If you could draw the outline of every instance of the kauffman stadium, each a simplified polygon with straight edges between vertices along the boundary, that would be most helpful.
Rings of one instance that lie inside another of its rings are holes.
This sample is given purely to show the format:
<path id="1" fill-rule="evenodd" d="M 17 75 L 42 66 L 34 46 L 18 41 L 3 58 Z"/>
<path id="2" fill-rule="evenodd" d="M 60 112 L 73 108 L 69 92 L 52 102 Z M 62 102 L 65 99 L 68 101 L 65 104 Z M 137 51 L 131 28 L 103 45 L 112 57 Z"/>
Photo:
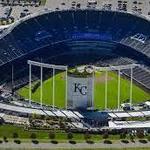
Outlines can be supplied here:
<path id="1" fill-rule="evenodd" d="M 8 29 L 1 31 L 0 38 L 0 73 L 1 83 L 9 83 L 11 80 L 11 66 L 14 65 L 14 75 L 15 83 L 14 85 L 16 89 L 20 88 L 23 85 L 27 84 L 29 78 L 25 79 L 28 73 L 27 59 L 46 62 L 53 64 L 60 64 L 67 65 L 71 67 L 83 64 L 93 64 L 97 66 L 123 65 L 136 63 L 141 65 L 134 68 L 134 80 L 138 86 L 149 92 L 150 88 L 150 21 L 145 17 L 123 12 L 86 9 L 84 10 L 71 10 L 49 11 L 45 11 L 26 17 L 12 25 Z M 130 70 L 127 69 L 121 72 L 127 77 L 130 76 Z M 35 69 L 35 77 L 38 73 Z"/>

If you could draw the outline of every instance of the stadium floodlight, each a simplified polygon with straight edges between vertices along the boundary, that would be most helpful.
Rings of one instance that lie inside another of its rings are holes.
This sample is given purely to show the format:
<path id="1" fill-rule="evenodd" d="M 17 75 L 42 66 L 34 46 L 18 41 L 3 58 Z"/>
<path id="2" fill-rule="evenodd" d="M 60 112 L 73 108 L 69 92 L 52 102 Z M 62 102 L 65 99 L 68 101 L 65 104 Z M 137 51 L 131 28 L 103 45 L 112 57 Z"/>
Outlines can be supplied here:
<path id="1" fill-rule="evenodd" d="M 55 69 L 53 67 L 53 77 L 52 81 L 53 89 L 52 99 L 53 103 L 53 108 L 54 110 L 55 102 Z"/>
<path id="2" fill-rule="evenodd" d="M 108 71 L 106 69 L 105 74 L 105 111 L 107 109 L 108 101 Z"/>
<path id="3" fill-rule="evenodd" d="M 14 65 L 12 63 L 11 74 L 11 80 L 12 88 L 12 92 L 13 94 L 14 84 Z"/>
<path id="4" fill-rule="evenodd" d="M 32 96 L 31 98 L 32 94 L 31 96 L 32 92 L 31 94 L 32 86 L 31 84 L 32 80 L 31 82 L 32 78 L 31 80 L 32 76 L 31 78 L 32 72 L 32 66 L 33 65 L 29 64 L 29 104 L 31 107 L 31 102 Z"/>
<path id="5" fill-rule="evenodd" d="M 133 67 L 131 65 L 130 72 L 130 105 L 132 105 L 132 99 L 133 93 L 132 89 L 133 85 Z"/>
<path id="6" fill-rule="evenodd" d="M 43 67 L 41 67 L 40 72 L 41 73 L 40 76 L 41 77 L 40 81 L 41 87 L 40 94 L 41 106 L 42 107 L 43 94 Z"/>
<path id="7" fill-rule="evenodd" d="M 56 65 L 44 63 L 34 61 L 28 60 L 28 64 L 30 64 L 34 66 L 41 67 L 42 65 L 43 68 L 47 68 L 51 69 L 54 68 L 58 70 L 66 70 L 66 68 L 67 66 L 60 65 Z"/>
<path id="8" fill-rule="evenodd" d="M 66 73 L 66 78 L 65 76 L 66 80 L 66 87 L 65 92 L 66 90 L 65 97 L 65 107 L 67 110 L 68 102 L 68 98 L 67 93 L 68 95 L 67 91 L 68 93 L 67 89 L 68 91 L 68 69 L 67 66 L 65 71 Z"/>
<path id="9" fill-rule="evenodd" d="M 95 90 L 94 88 L 95 84 L 94 86 L 95 80 L 94 81 L 95 77 L 94 79 L 95 75 L 95 70 L 93 68 L 93 73 L 92 78 L 93 78 L 92 82 L 93 86 L 92 84 L 93 89 L 92 93 L 93 91 L 92 98 L 92 106 L 94 106 L 94 92 Z"/>
<path id="10" fill-rule="evenodd" d="M 138 64 L 129 64 L 127 65 L 122 65 L 116 66 L 102 67 L 98 67 L 94 66 L 94 69 L 98 71 L 107 71 L 105 70 L 109 71 L 113 71 L 120 70 L 128 69 L 132 67 L 134 68 L 135 67 L 141 66 Z"/>
<path id="11" fill-rule="evenodd" d="M 120 77 L 121 73 L 120 72 L 120 68 L 118 71 L 118 111 L 120 107 L 120 85 L 121 83 L 120 80 L 121 82 Z"/>
<path id="12" fill-rule="evenodd" d="M 28 60 L 27 62 L 29 66 L 29 105 L 31 106 L 32 95 L 31 90 L 32 92 L 32 83 L 31 85 L 32 79 L 32 66 L 35 66 L 40 67 L 40 84 L 41 88 L 40 93 L 40 103 L 42 108 L 43 102 L 43 68 L 53 69 L 53 74 L 52 83 L 53 85 L 52 94 L 53 92 L 52 96 L 53 110 L 55 107 L 55 70 L 64 70 L 66 73 L 66 87 L 65 91 L 66 89 L 65 96 L 66 94 L 65 99 L 65 106 L 67 110 L 67 77 L 68 67 L 66 66 L 60 65 L 56 65 L 44 63 L 34 61 Z"/>

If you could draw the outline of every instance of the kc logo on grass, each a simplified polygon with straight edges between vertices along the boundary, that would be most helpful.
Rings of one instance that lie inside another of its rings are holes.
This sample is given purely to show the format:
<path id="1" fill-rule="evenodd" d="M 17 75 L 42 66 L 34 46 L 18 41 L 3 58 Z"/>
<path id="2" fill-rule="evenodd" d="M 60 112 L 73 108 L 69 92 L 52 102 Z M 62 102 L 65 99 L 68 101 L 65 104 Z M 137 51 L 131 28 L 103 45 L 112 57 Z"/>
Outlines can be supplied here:
<path id="1" fill-rule="evenodd" d="M 87 86 L 85 85 L 81 85 L 81 83 L 75 83 L 74 86 L 74 92 L 77 93 L 78 92 L 82 95 L 87 95 L 88 90 L 87 92 Z"/>

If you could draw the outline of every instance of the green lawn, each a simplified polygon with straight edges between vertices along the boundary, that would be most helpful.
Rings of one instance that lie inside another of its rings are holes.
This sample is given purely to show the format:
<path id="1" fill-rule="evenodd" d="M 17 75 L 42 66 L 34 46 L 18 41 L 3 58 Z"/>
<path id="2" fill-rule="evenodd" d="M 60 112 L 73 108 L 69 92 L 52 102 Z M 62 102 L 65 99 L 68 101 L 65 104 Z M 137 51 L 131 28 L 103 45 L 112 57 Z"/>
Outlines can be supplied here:
<path id="1" fill-rule="evenodd" d="M 94 150 L 150 150 L 150 148 L 145 148 L 143 147 L 143 148 L 138 148 L 136 147 L 136 148 L 123 148 L 123 147 L 120 149 L 118 148 L 116 149 L 115 148 L 106 148 L 106 149 L 103 148 L 97 148 L 97 149 L 94 149 Z M 93 149 L 70 149 L 70 150 L 93 150 Z M 61 149 L 61 150 L 65 150 L 65 149 Z M 60 149 L 59 149 L 60 150 Z"/>
<path id="2" fill-rule="evenodd" d="M 24 128 L 22 127 L 18 127 L 14 125 L 0 125 L 0 139 L 3 139 L 4 135 L 5 136 L 10 139 L 13 139 L 13 133 L 18 133 L 18 137 L 23 140 L 26 141 L 31 139 L 30 137 L 31 133 L 35 133 L 36 134 L 36 138 L 42 141 L 48 141 L 49 139 L 49 134 L 50 130 L 24 130 Z M 55 133 L 55 139 L 61 142 L 68 142 L 67 133 L 61 130 L 57 130 L 53 133 Z M 76 140 L 78 142 L 83 142 L 85 141 L 84 134 L 80 133 L 72 133 L 73 135 L 73 139 L 71 140 Z M 90 134 L 91 136 L 91 140 L 96 141 L 94 142 L 99 142 L 103 140 L 103 135 L 101 134 Z M 119 134 L 117 135 L 109 135 L 108 139 L 113 141 L 118 140 L 120 140 L 120 136 Z M 130 136 L 128 134 L 126 138 L 126 139 L 130 140 Z M 135 139 L 138 139 L 136 136 Z"/>
<path id="3" fill-rule="evenodd" d="M 40 143 L 49 143 L 51 140 L 48 135 L 49 133 L 49 131 L 40 130 L 32 131 L 31 130 L 29 131 L 23 129 L 23 127 L 19 127 L 12 125 L 0 125 L 0 140 L 3 140 L 4 135 L 6 138 L 7 136 L 8 142 L 14 142 L 13 133 L 18 133 L 18 139 L 21 140 L 21 143 L 31 143 L 31 139 L 32 140 L 30 137 L 31 133 L 35 133 L 36 134 L 36 138 L 39 142 Z M 64 131 L 57 130 L 55 133 L 55 140 L 59 142 L 57 143 L 68 143 L 67 133 L 63 132 Z M 75 142 L 79 143 L 85 142 L 84 134 L 74 133 L 73 134 L 73 139 L 71 140 L 77 141 Z M 90 140 L 97 143 L 102 142 L 103 144 L 103 135 L 99 134 L 91 134 L 91 136 Z M 108 140 L 111 140 L 113 144 L 114 143 L 120 142 L 120 135 L 109 135 Z M 128 149 L 125 148 L 121 150 L 149 150 L 149 148 L 126 148 Z M 130 143 L 130 137 L 128 136 L 126 138 Z M 107 150 L 114 150 L 116 149 L 108 149 Z M 99 150 L 104 150 L 106 149 L 96 149 Z M 138 140 L 138 138 L 136 137 L 134 138 Z M 86 150 L 88 149 L 84 149 L 82 150 Z M 146 139 L 147 137 L 143 138 Z M 144 145 L 142 146 L 144 147 Z"/>
<path id="4" fill-rule="evenodd" d="M 19 127 L 12 125 L 0 125 L 0 139 L 2 139 L 5 135 L 8 138 L 12 139 L 13 137 L 13 133 L 18 133 L 19 138 L 22 139 L 30 139 L 30 137 L 31 133 L 35 133 L 37 138 L 37 139 L 44 140 L 49 140 L 48 133 L 49 135 L 49 131 L 47 130 L 42 130 L 30 131 L 24 130 L 24 128 L 23 127 Z M 66 133 L 63 131 L 58 130 L 56 131 L 56 135 L 55 139 L 57 140 L 64 141 L 64 142 L 68 140 L 67 137 L 67 133 Z M 77 133 L 73 133 L 73 140 L 75 140 L 79 142 L 81 142 L 85 141 L 84 136 L 84 134 Z M 95 141 L 98 141 L 103 139 L 102 135 L 98 134 L 93 134 L 92 136 L 91 134 L 91 139 Z M 113 140 L 121 139 L 119 137 L 119 136 L 120 135 L 111 135 L 109 138 Z"/>
<path id="5" fill-rule="evenodd" d="M 94 103 L 95 107 L 99 109 L 103 109 L 104 107 L 105 91 L 105 87 L 104 78 L 105 74 L 103 73 L 97 72 L 95 76 L 95 98 Z M 62 73 L 57 74 L 55 77 L 55 105 L 59 107 L 64 107 L 65 105 L 65 79 L 63 71 Z M 108 104 L 109 108 L 115 108 L 117 105 L 117 94 L 118 78 L 117 74 L 113 72 L 109 72 L 108 77 Z M 51 105 L 52 103 L 52 78 L 51 78 L 43 82 L 43 103 Z M 134 84 L 133 87 L 133 103 L 136 103 L 144 101 L 150 99 L 150 94 L 146 92 Z M 129 99 L 130 87 L 130 81 L 126 80 L 128 79 L 121 78 L 121 93 L 120 98 L 121 102 L 122 102 L 127 99 Z M 22 96 L 26 98 L 28 98 L 28 85 L 18 90 L 18 93 Z M 32 94 L 32 99 L 35 101 L 40 102 L 40 87 L 33 93 Z M 34 82 L 32 86 L 34 86 L 35 83 Z"/>

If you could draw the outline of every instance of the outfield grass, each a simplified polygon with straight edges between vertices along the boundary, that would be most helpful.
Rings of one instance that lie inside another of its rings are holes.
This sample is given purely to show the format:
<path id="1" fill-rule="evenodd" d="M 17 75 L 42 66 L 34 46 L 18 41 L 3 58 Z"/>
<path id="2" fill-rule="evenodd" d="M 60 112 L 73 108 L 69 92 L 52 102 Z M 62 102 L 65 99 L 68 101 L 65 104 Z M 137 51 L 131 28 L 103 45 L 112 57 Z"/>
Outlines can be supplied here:
<path id="1" fill-rule="evenodd" d="M 105 90 L 105 85 L 104 78 L 105 74 L 103 73 L 97 72 L 95 76 L 95 85 L 94 102 L 95 108 L 102 109 L 104 108 Z M 117 105 L 117 98 L 118 82 L 118 78 L 117 74 L 113 72 L 109 72 L 108 77 L 108 107 L 111 108 L 115 108 Z M 63 71 L 62 73 L 57 74 L 55 77 L 55 105 L 59 107 L 64 107 L 65 105 L 65 79 Z M 49 80 L 43 81 L 43 103 L 51 105 L 52 103 L 52 78 L 47 79 Z M 137 85 L 133 84 L 133 103 L 137 103 L 150 99 L 150 94 L 148 93 L 147 93 L 139 87 Z M 122 102 L 130 97 L 130 81 L 126 80 L 128 79 L 121 78 L 121 88 L 120 101 Z M 25 98 L 28 98 L 28 91 L 29 93 L 28 85 L 18 90 L 18 93 Z M 40 87 L 33 93 L 32 94 L 32 99 L 35 101 L 40 102 Z M 31 85 L 34 86 L 35 82 Z"/>

